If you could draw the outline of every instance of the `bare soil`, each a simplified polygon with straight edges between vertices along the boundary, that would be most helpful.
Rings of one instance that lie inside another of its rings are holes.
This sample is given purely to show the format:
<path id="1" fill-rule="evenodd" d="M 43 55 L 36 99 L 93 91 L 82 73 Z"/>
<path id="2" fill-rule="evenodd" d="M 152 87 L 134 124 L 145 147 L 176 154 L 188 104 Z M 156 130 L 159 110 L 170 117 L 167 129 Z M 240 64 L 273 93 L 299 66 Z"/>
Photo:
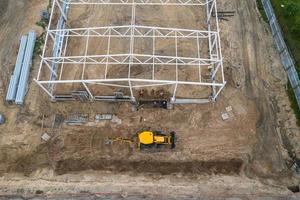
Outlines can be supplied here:
<path id="1" fill-rule="evenodd" d="M 255 195 L 291 195 L 286 186 L 299 184 L 296 173 L 290 169 L 292 162 L 291 155 L 299 158 L 300 131 L 296 124 L 285 89 L 286 77 L 275 49 L 267 25 L 260 17 L 254 1 L 225 0 L 217 2 L 220 10 L 232 10 L 237 13 L 227 21 L 220 21 L 222 43 L 225 62 L 225 72 L 228 83 L 224 91 L 216 103 L 201 105 L 185 105 L 177 106 L 172 110 L 142 109 L 133 113 L 130 104 L 96 103 L 81 103 L 77 102 L 61 103 L 51 103 L 44 93 L 31 81 L 25 107 L 18 107 L 4 103 L 8 80 L 13 69 L 18 47 L 18 37 L 32 29 L 42 32 L 35 24 L 39 19 L 40 11 L 46 8 L 47 2 L 42 0 L 32 1 L 17 1 L 10 0 L 5 3 L 1 1 L 0 38 L 1 93 L 0 110 L 7 118 L 7 123 L 0 127 L 0 194 L 34 195 L 38 189 L 49 195 L 87 192 L 94 193 L 142 194 L 164 196 L 181 197 L 206 195 L 210 196 Z M 138 131 L 147 127 L 167 131 L 176 131 L 178 138 L 178 144 L 175 150 L 164 150 L 157 152 L 141 152 L 126 143 L 106 144 L 107 138 L 119 136 L 133 138 Z M 53 125 L 54 115 L 59 114 L 66 118 L 72 113 L 87 113 L 92 121 L 82 126 L 69 126 L 65 124 Z M 122 120 L 121 124 L 105 122 L 93 123 L 94 116 L 100 113 L 114 113 Z M 226 121 L 221 120 L 221 114 L 228 105 L 233 107 L 232 117 Z M 36 56 L 33 63 L 30 81 L 36 76 L 40 59 Z M 173 21 L 180 20 L 184 26 L 189 20 L 183 15 L 177 15 Z M 49 142 L 42 142 L 41 135 L 47 131 L 52 137 Z"/>

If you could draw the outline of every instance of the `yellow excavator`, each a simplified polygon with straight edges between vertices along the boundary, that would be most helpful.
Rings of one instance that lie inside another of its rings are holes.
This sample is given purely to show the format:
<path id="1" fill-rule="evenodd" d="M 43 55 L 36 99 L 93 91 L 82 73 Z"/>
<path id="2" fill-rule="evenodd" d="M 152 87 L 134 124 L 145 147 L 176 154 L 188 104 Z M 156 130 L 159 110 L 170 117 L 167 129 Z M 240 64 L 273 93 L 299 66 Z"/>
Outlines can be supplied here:
<path id="1" fill-rule="evenodd" d="M 174 149 L 176 146 L 176 135 L 174 131 L 167 135 L 165 134 L 161 131 L 155 131 L 145 130 L 147 131 L 142 131 L 138 133 L 138 147 L 139 149 L 152 148 L 160 148 L 169 145 L 171 149 Z"/>
<path id="2" fill-rule="evenodd" d="M 176 146 L 176 133 L 173 131 L 168 134 L 168 135 L 160 131 L 143 130 L 143 131 L 138 132 L 137 137 L 137 145 L 138 149 L 142 150 L 145 149 L 150 149 L 154 148 L 157 149 L 162 148 L 168 146 L 173 150 Z M 117 137 L 115 138 L 109 138 L 106 142 L 106 144 L 111 144 L 115 142 L 122 142 L 130 144 L 130 145 L 134 143 L 136 139 L 130 139 L 121 137 Z"/>

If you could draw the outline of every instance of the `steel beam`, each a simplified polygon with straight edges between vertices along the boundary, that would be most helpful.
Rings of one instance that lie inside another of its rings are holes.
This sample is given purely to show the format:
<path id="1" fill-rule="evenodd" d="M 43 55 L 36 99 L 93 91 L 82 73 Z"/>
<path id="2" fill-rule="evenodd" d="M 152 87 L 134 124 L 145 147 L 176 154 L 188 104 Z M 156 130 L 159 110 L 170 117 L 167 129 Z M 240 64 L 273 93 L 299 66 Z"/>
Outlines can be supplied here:
<path id="1" fill-rule="evenodd" d="M 133 89 L 148 87 L 157 87 L 167 85 L 174 87 L 171 101 L 176 102 L 176 95 L 179 85 L 191 85 L 205 87 L 211 87 L 213 92 L 212 100 L 216 99 L 225 85 L 225 81 L 223 67 L 223 56 L 222 58 L 219 24 L 218 19 L 211 16 L 214 11 L 217 15 L 217 5 L 216 0 L 54 0 L 51 11 L 50 22 L 47 28 L 46 40 L 43 52 L 40 66 L 36 82 L 48 94 L 53 98 L 54 95 L 44 88 L 43 84 L 48 84 L 53 85 L 69 83 L 69 84 L 78 83 L 83 85 L 91 97 L 95 97 L 89 89 L 88 84 L 125 88 L 129 88 L 131 96 L 131 100 L 135 101 Z M 63 11 L 71 6 L 92 5 L 127 5 L 131 6 L 131 21 L 130 25 L 79 28 L 68 28 L 56 26 L 56 29 L 50 29 L 53 25 L 53 14 L 58 9 L 61 13 L 60 24 L 62 20 L 67 21 L 67 16 Z M 146 26 L 136 24 L 136 6 L 145 6 L 143 5 L 184 6 L 199 6 L 206 7 L 207 26 L 207 30 L 200 30 Z M 197 56 L 193 57 L 187 57 L 179 56 L 179 39 L 189 39 L 197 42 Z M 89 42 L 90 38 L 106 38 L 108 42 L 105 55 L 89 55 Z M 156 39 L 174 39 L 175 43 L 174 49 L 176 55 L 171 55 L 159 54 L 156 48 Z M 68 40 L 75 40 L 80 37 L 86 39 L 86 43 L 84 51 L 84 55 L 76 55 L 70 56 L 67 54 L 68 48 Z M 64 72 L 64 67 L 67 63 L 69 68 L 73 64 L 82 65 L 82 72 L 80 80 L 61 80 Z M 135 38 L 152 39 L 152 52 L 149 54 L 135 54 Z M 131 73 L 133 65 L 138 66 L 148 66 L 152 67 L 152 75 L 150 79 L 141 79 L 133 78 Z M 179 77 L 180 67 L 194 67 L 198 68 L 197 72 L 199 77 L 198 81 L 194 81 L 180 80 Z M 174 79 L 169 80 L 158 80 L 155 70 L 157 66 L 172 66 L 175 73 Z M 128 76 L 124 78 L 107 78 L 108 66 L 121 65 L 128 69 Z M 86 65 L 95 65 L 95 67 L 104 67 L 104 79 L 85 79 Z M 129 47 L 127 53 L 111 52 L 111 40 L 115 38 L 129 40 Z M 43 80 L 40 74 L 46 64 L 52 73 L 57 77 L 57 73 L 50 67 L 61 64 L 60 74 L 58 79 Z M 59 54 L 53 53 L 52 56 L 46 56 L 46 52 L 49 36 L 55 41 L 60 38 Z M 213 67 L 210 80 L 202 80 L 202 69 L 210 66 Z M 208 41 L 208 56 L 199 54 L 202 48 L 202 40 Z M 218 72 L 218 80 L 215 78 Z M 215 19 L 215 23 L 210 22 Z M 60 6 L 62 2 L 64 7 Z"/>

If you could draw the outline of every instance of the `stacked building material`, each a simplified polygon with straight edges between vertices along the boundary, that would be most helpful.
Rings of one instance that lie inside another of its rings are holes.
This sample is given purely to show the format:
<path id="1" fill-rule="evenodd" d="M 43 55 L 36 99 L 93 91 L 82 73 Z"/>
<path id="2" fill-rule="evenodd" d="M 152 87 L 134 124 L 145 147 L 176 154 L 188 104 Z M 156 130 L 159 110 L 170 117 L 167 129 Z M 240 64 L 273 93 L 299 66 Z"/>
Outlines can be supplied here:
<path id="1" fill-rule="evenodd" d="M 30 67 L 32 63 L 32 60 L 34 49 L 36 38 L 36 33 L 33 31 L 31 31 L 28 36 L 27 46 L 26 47 L 22 69 L 20 77 L 18 89 L 16 97 L 15 103 L 21 105 L 24 103 L 24 99 L 25 97 L 28 84 L 29 73 L 30 71 Z"/>
<path id="2" fill-rule="evenodd" d="M 18 54 L 14 71 L 12 76 L 11 77 L 7 93 L 6 100 L 7 101 L 11 102 L 15 101 L 16 96 L 19 82 L 22 66 L 24 58 L 27 41 L 28 37 L 26 36 L 22 36 L 21 39 L 20 46 Z"/>
<path id="3" fill-rule="evenodd" d="M 30 31 L 28 36 L 22 36 L 21 41 L 20 47 L 15 67 L 14 73 L 11 78 L 6 98 L 6 100 L 10 102 L 14 102 L 19 105 L 23 105 L 27 89 L 30 67 L 32 63 L 32 60 L 34 49 L 36 38 L 36 34 L 34 31 Z"/>
<path id="4" fill-rule="evenodd" d="M 6 120 L 3 114 L 0 114 L 0 125 L 4 124 Z"/>

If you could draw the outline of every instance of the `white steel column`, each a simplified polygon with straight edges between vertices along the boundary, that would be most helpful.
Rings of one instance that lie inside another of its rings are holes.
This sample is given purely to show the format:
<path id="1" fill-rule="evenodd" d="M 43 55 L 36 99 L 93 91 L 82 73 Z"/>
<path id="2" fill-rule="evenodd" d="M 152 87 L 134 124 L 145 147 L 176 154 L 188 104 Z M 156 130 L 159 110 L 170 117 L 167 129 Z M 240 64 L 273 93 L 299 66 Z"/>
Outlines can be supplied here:
<path id="1" fill-rule="evenodd" d="M 152 44 L 153 42 L 152 49 L 153 47 L 152 52 L 153 56 L 155 55 L 155 41 L 156 43 L 155 38 L 155 30 L 153 30 L 153 35 Z M 155 77 L 155 64 L 154 59 L 156 58 L 153 57 L 153 60 L 152 69 L 153 67 L 152 72 L 152 78 L 154 81 Z"/>
<path id="2" fill-rule="evenodd" d="M 220 63 L 221 67 L 221 71 L 222 81 L 225 85 L 226 83 L 224 76 L 223 61 L 223 57 L 221 49 L 221 44 L 220 33 L 219 24 L 218 17 L 216 17 L 216 23 L 217 31 L 218 35 L 217 33 L 218 41 L 218 49 L 217 49 L 219 57 L 222 61 Z M 215 12 L 217 16 L 217 4 L 215 4 Z"/>
<path id="3" fill-rule="evenodd" d="M 82 83 L 83 85 L 86 90 L 90 96 L 90 100 L 93 101 L 94 97 L 93 95 L 86 84 L 83 82 Z M 88 36 L 86 40 L 85 55 L 85 57 L 87 56 L 88 52 L 89 43 L 89 39 L 90 37 Z M 84 80 L 86 66 L 86 57 L 85 60 L 84 59 L 83 69 L 81 79 Z M 89 33 L 90 30 L 88 30 L 88 35 L 91 35 Z"/>
<path id="4" fill-rule="evenodd" d="M 213 9 L 216 3 L 216 0 L 212 0 L 214 1 L 207 1 L 210 2 L 206 5 L 210 5 L 211 3 L 211 8 L 209 8 L 208 12 L 207 10 L 208 14 L 207 19 L 209 22 L 211 20 L 212 12 L 215 10 Z M 217 15 L 217 11 L 215 14 Z"/>
<path id="5" fill-rule="evenodd" d="M 58 77 L 55 71 L 52 69 L 47 60 L 43 60 L 43 61 L 51 72 L 57 77 Z"/>
<path id="6" fill-rule="evenodd" d="M 200 43 L 198 34 L 197 32 L 197 54 L 199 59 L 200 57 L 200 46 L 199 41 Z M 198 65 L 199 73 L 199 82 L 203 81 L 202 80 L 201 68 L 200 61 Z"/>
<path id="7" fill-rule="evenodd" d="M 50 97 L 52 100 L 54 98 L 52 94 L 41 84 L 38 80 L 34 79 L 35 82 L 47 93 Z"/>
<path id="8" fill-rule="evenodd" d="M 46 30 L 47 30 L 45 40 L 45 44 L 43 48 L 42 59 L 42 60 L 40 64 L 38 73 L 37 78 L 38 81 L 40 78 L 41 71 L 43 67 L 43 59 L 45 56 L 46 49 L 47 47 L 47 43 L 49 35 L 49 30 L 51 29 L 51 25 L 54 12 L 55 6 L 55 0 L 54 2 L 53 0 L 52 5 L 50 16 L 49 22 L 48 26 Z"/>
<path id="9" fill-rule="evenodd" d="M 111 29 L 109 29 L 108 46 L 107 44 L 107 55 L 109 55 L 110 51 L 110 46 L 111 36 L 110 38 L 111 33 Z M 107 76 L 108 68 L 108 63 L 109 59 L 108 56 L 106 60 L 105 71 L 104 77 L 106 80 Z"/>
<path id="10" fill-rule="evenodd" d="M 177 61 L 178 62 L 176 58 L 176 82 L 173 93 L 173 96 L 171 100 L 173 102 L 175 102 L 176 98 L 176 94 L 178 86 L 178 65 Z M 175 31 L 175 54 L 177 58 L 178 56 L 178 43 L 177 38 L 177 34 Z"/>
<path id="11" fill-rule="evenodd" d="M 206 6 L 207 22 L 208 39 L 209 49 L 209 56 L 211 59 L 211 31 L 210 33 L 211 29 L 211 24 L 209 15 L 210 5 L 210 1 L 208 0 L 205 1 L 207 2 Z"/>
<path id="12" fill-rule="evenodd" d="M 131 97 L 131 99 L 134 103 L 135 101 L 135 97 L 134 97 L 132 85 L 131 80 L 131 64 L 133 61 L 134 45 L 134 36 L 135 32 L 134 28 L 135 22 L 135 17 L 136 11 L 135 13 L 136 7 L 136 6 L 133 2 L 132 6 L 132 10 L 131 23 L 131 27 L 130 44 L 130 61 L 128 69 L 128 81 Z"/>
<path id="13" fill-rule="evenodd" d="M 66 36 L 66 40 L 64 50 L 62 55 L 65 56 L 66 55 L 66 51 L 68 46 L 68 42 L 69 36 Z M 64 63 L 62 63 L 61 66 L 61 68 L 59 76 L 59 80 L 61 80 L 63 72 L 64 67 Z"/>
<path id="14" fill-rule="evenodd" d="M 89 37 L 87 37 L 86 41 L 85 50 L 85 54 L 84 59 L 83 68 L 81 76 L 82 81 L 83 80 L 85 75 L 85 71 L 87 58 L 89 43 Z M 89 33 L 89 30 L 88 31 Z"/>
<path id="15" fill-rule="evenodd" d="M 219 89 L 215 96 L 214 96 L 212 100 L 215 101 L 216 101 L 217 98 L 220 93 L 225 86 L 226 84 L 225 82 Z"/>
<path id="16" fill-rule="evenodd" d="M 210 31 L 211 31 L 211 12 L 212 12 L 215 0 L 214 0 L 212 4 L 211 1 L 207 0 L 206 0 L 207 2 L 207 10 L 206 8 L 207 16 L 207 28 L 209 32 L 209 55 L 210 59 L 214 58 L 212 56 L 212 43 L 211 39 L 212 35 Z M 216 91 L 216 90 L 215 86 L 212 86 L 212 99 L 215 99 Z M 215 65 L 213 63 L 211 66 L 214 72 L 215 69 Z M 211 76 L 211 80 L 214 84 L 215 82 L 214 80 Z M 217 15 L 217 11 L 215 14 Z M 216 18 L 217 20 L 217 17 Z"/>
<path id="17" fill-rule="evenodd" d="M 46 40 L 41 59 L 37 80 L 40 87 L 45 90 L 43 84 L 55 85 L 68 83 L 72 84 L 77 83 L 82 84 L 91 97 L 94 98 L 89 88 L 89 84 L 126 88 L 130 90 L 131 101 L 135 102 L 134 92 L 134 88 L 151 87 L 157 87 L 165 85 L 174 86 L 171 98 L 172 102 L 176 101 L 176 95 L 181 85 L 191 85 L 211 88 L 212 92 L 211 100 L 215 100 L 222 90 L 226 82 L 224 78 L 223 63 L 218 18 L 215 17 L 216 22 L 213 21 L 212 13 L 217 14 L 217 4 L 215 0 L 127 0 L 53 0 L 50 19 L 47 29 Z M 206 8 L 206 15 L 207 21 L 206 30 L 197 30 L 178 28 L 157 27 L 141 25 L 136 25 L 136 5 L 141 6 L 145 5 L 199 6 Z M 59 26 L 62 21 L 67 20 L 67 17 L 63 10 L 71 5 L 97 5 L 117 5 L 122 6 L 127 5 L 131 5 L 131 23 L 127 24 L 115 26 L 114 25 L 102 27 L 84 27 L 82 28 Z M 68 42 L 78 39 L 86 39 L 85 51 L 85 55 L 66 55 L 68 46 Z M 90 38 L 103 38 L 107 39 L 107 49 L 104 55 L 94 54 L 89 48 L 89 42 Z M 164 39 L 174 39 L 175 43 L 175 55 L 170 55 L 168 51 L 158 51 L 156 45 L 157 41 Z M 69 67 L 71 70 L 73 65 L 82 65 L 82 71 L 81 78 L 68 80 L 63 80 L 64 68 Z M 143 54 L 135 51 L 135 38 L 152 40 L 152 51 Z M 132 76 L 132 72 L 133 66 L 145 66 L 150 68 L 151 77 L 147 79 L 138 79 Z M 118 77 L 114 78 L 108 77 L 109 66 L 115 66 L 128 67 L 128 72 L 127 77 L 121 78 Z M 125 52 L 112 52 L 111 41 L 114 37 L 122 40 L 129 41 L 129 48 Z M 180 56 L 181 48 L 180 39 L 191 40 L 194 47 L 189 50 L 193 51 L 197 48 L 197 56 L 194 51 L 186 56 Z M 87 79 L 86 74 L 90 68 L 85 65 L 93 65 L 93 67 L 101 67 L 105 66 L 101 75 L 101 79 Z M 198 77 L 192 81 L 184 80 L 180 81 L 180 69 L 184 69 L 185 67 L 193 69 Z M 52 49 L 48 45 L 52 45 L 50 37 L 55 43 L 55 38 L 59 38 L 59 46 L 58 54 L 52 54 L 46 53 L 46 49 Z M 163 66 L 170 66 L 170 73 L 174 73 L 174 69 L 176 74 L 167 80 L 158 73 Z M 44 80 L 41 76 L 45 64 L 53 75 L 49 80 Z M 202 78 L 203 69 L 211 66 L 210 80 Z M 51 23 L 54 19 L 54 13 L 61 12 L 57 25 L 51 30 Z M 60 74 L 56 73 L 56 69 L 51 67 L 51 65 L 61 65 Z M 202 55 L 202 49 L 206 47 L 208 41 L 208 54 Z M 47 94 L 53 98 L 53 94 L 47 90 Z M 190 101 L 193 97 L 191 97 L 185 101 Z M 60 5 L 64 1 L 64 6 Z"/>
<path id="18" fill-rule="evenodd" d="M 85 82 L 82 82 L 82 83 L 86 90 L 89 94 L 90 96 L 90 100 L 93 101 L 94 97 L 90 90 Z"/>
<path id="19" fill-rule="evenodd" d="M 67 17 L 64 12 L 60 4 L 57 0 L 54 0 L 58 7 L 60 11 L 60 12 L 62 15 L 65 21 L 67 21 Z"/>
<path id="20" fill-rule="evenodd" d="M 49 32 L 49 35 L 54 43 L 55 40 L 55 37 L 54 37 L 52 32 Z M 46 27 L 46 31 L 49 31 L 47 29 Z"/>

